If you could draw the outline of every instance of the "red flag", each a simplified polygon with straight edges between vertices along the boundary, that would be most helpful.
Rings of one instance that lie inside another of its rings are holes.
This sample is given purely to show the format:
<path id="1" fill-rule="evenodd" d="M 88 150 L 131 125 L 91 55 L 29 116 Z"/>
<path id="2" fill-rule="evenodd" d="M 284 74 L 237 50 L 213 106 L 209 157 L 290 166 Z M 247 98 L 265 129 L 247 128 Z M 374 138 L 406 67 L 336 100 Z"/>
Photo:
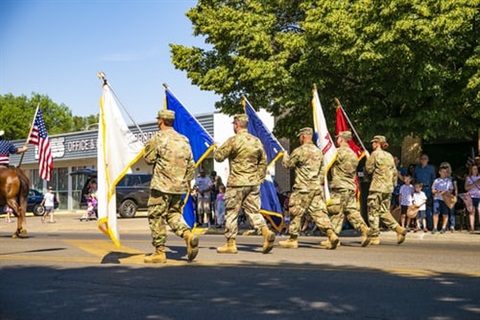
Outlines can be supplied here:
<path id="1" fill-rule="evenodd" d="M 344 131 L 351 131 L 351 130 L 348 126 L 342 109 L 339 105 L 336 110 L 336 134 L 337 136 L 339 132 Z M 352 138 L 349 142 L 350 147 L 355 153 L 359 159 L 363 157 L 364 155 L 364 150 L 359 147 L 356 144 Z"/>
<path id="2" fill-rule="evenodd" d="M 53 169 L 53 159 L 50 145 L 45 125 L 42 114 L 40 109 L 38 107 L 35 117 L 34 121 L 33 128 L 30 135 L 29 142 L 34 145 L 38 146 L 39 172 L 40 177 L 49 182 L 51 178 L 51 173 Z"/>

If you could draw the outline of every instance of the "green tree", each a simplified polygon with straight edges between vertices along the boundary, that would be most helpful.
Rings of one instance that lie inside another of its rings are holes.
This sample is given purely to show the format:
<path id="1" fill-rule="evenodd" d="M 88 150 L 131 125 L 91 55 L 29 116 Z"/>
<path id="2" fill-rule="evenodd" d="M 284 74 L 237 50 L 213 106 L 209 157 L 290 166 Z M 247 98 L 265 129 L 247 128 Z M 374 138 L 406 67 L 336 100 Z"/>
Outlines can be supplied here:
<path id="1" fill-rule="evenodd" d="M 200 2 L 186 14 L 193 23 L 194 35 L 205 37 L 208 48 L 202 48 L 171 44 L 172 60 L 176 68 L 186 71 L 193 84 L 204 90 L 211 90 L 222 96 L 216 107 L 229 114 L 240 111 L 240 95 L 245 94 L 254 106 L 265 108 L 280 119 L 275 129 L 278 135 L 291 137 L 299 127 L 313 124 L 310 103 L 312 84 L 316 83 L 328 122 L 333 124 L 334 112 L 334 96 L 339 98 L 358 131 L 367 139 L 376 134 L 384 134 L 393 142 L 400 142 L 404 135 L 412 134 L 427 140 L 438 138 L 474 138 L 480 119 L 480 47 L 478 43 L 480 0 L 390 0 L 336 1 L 324 0 L 308 1 L 238 0 L 224 1 L 209 0 Z"/>
<path id="2" fill-rule="evenodd" d="M 63 104 L 58 105 L 51 100 L 48 96 L 32 93 L 30 98 L 24 95 L 19 96 L 15 96 L 11 94 L 0 95 L 0 129 L 5 131 L 5 139 L 11 140 L 22 139 L 27 139 L 37 105 L 39 105 L 44 119 L 48 134 L 51 135 L 84 130 L 85 126 L 99 117 L 93 115 L 86 117 L 73 116 L 69 108 Z"/>

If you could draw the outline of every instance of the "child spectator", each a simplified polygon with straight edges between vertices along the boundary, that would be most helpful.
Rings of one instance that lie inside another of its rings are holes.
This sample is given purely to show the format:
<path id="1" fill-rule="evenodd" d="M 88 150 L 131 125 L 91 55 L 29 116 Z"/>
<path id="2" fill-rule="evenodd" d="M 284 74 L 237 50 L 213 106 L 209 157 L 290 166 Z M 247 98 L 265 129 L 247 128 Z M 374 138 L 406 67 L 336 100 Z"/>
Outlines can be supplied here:
<path id="1" fill-rule="evenodd" d="M 411 184 L 411 176 L 409 175 L 405 175 L 404 180 L 404 184 L 400 186 L 399 195 L 399 201 L 401 208 L 401 226 L 406 228 L 408 230 L 410 229 L 409 226 L 410 219 L 408 219 L 406 224 L 406 216 L 408 208 L 408 207 L 412 205 L 414 189 L 412 185 Z"/>
<path id="2" fill-rule="evenodd" d="M 442 226 L 440 233 L 445 233 L 447 225 L 450 212 L 450 208 L 444 203 L 443 195 L 449 192 L 454 192 L 454 187 L 452 181 L 448 176 L 448 166 L 440 166 L 439 171 L 440 177 L 434 180 L 432 187 L 432 193 L 434 196 L 433 219 L 433 224 L 432 235 L 438 231 L 437 229 L 439 220 L 439 215 L 442 214 L 443 221 Z"/>
<path id="3" fill-rule="evenodd" d="M 54 208 L 55 196 L 53 192 L 53 188 L 50 186 L 41 203 L 45 208 L 45 212 L 41 219 L 41 220 L 43 224 L 45 220 L 48 214 L 49 216 L 50 214 L 50 223 L 55 223 L 54 216 Z"/>
<path id="4" fill-rule="evenodd" d="M 5 223 L 9 223 L 13 222 L 11 218 L 13 212 L 12 208 L 7 205 L 5 205 L 4 210 L 4 211 L 6 214 L 5 219 Z"/>
<path id="5" fill-rule="evenodd" d="M 416 182 L 415 181 L 414 186 L 415 191 L 413 195 L 413 205 L 417 206 L 419 211 L 416 217 L 416 231 L 420 230 L 422 227 L 424 232 L 428 232 L 426 220 L 426 206 L 427 198 L 424 192 L 422 191 L 423 185 L 421 182 Z"/>
<path id="6" fill-rule="evenodd" d="M 453 186 L 453 195 L 457 196 L 458 194 L 458 186 L 456 177 L 452 174 L 452 170 L 451 165 L 447 162 L 442 162 L 440 165 L 441 168 L 443 166 L 447 168 L 447 177 L 451 179 Z M 455 206 L 451 208 L 450 207 L 449 216 L 449 228 L 453 233 L 455 229 L 456 220 L 455 222 Z"/>
<path id="7" fill-rule="evenodd" d="M 217 222 L 217 228 L 219 228 L 223 227 L 225 218 L 225 191 L 226 189 L 224 185 L 220 185 L 218 189 L 218 193 L 216 197 L 215 206 L 215 214 Z"/>

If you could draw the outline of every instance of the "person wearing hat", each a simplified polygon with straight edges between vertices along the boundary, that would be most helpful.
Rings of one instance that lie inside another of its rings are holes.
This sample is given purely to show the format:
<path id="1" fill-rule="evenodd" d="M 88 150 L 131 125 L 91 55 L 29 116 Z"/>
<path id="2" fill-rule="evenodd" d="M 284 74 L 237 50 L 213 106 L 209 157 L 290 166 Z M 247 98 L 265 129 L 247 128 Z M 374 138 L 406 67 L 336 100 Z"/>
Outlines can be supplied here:
<path id="1" fill-rule="evenodd" d="M 290 236 L 287 240 L 279 242 L 280 246 L 287 248 L 298 248 L 298 238 L 301 226 L 301 220 L 305 213 L 308 212 L 319 229 L 326 233 L 330 244 L 326 249 L 335 249 L 339 242 L 339 240 L 328 217 L 325 203 L 323 199 L 322 188 L 322 184 L 324 180 L 324 164 L 322 151 L 317 146 L 313 144 L 313 128 L 306 127 L 299 130 L 298 135 L 301 146 L 297 147 L 290 156 L 285 151 L 282 163 L 285 168 L 293 168 L 295 171 L 295 180 L 289 202 L 289 209 L 290 217 L 289 232 Z"/>
<path id="2" fill-rule="evenodd" d="M 368 174 L 372 175 L 367 203 L 370 226 L 373 231 L 371 243 L 376 245 L 380 244 L 379 236 L 380 232 L 379 226 L 380 220 L 389 228 L 393 230 L 397 233 L 397 244 L 404 243 L 407 232 L 405 228 L 401 227 L 389 211 L 392 193 L 398 177 L 393 157 L 390 153 L 386 151 L 389 145 L 384 136 L 376 135 L 371 141 L 373 149 L 372 154 L 368 157 L 365 165 L 365 169 Z"/>
<path id="3" fill-rule="evenodd" d="M 238 231 L 238 218 L 240 209 L 244 209 L 243 210 L 256 230 L 260 230 L 263 236 L 263 243 L 262 252 L 265 254 L 271 251 L 274 245 L 275 238 L 275 234 L 268 228 L 264 218 L 259 212 L 260 208 L 260 184 L 264 181 L 267 168 L 266 154 L 260 140 L 252 135 L 248 133 L 247 127 L 248 123 L 248 116 L 245 114 L 238 114 L 234 116 L 233 127 L 235 135 L 231 137 L 223 144 L 215 150 L 214 159 L 219 162 L 223 162 L 227 158 L 229 162 L 229 173 L 226 186 L 225 201 L 225 236 L 227 240 L 226 245 L 217 248 L 217 253 L 227 253 L 234 254 L 238 252 L 236 244 L 236 238 Z"/>
<path id="4" fill-rule="evenodd" d="M 44 223 L 47 216 L 50 215 L 50 223 L 55 223 L 54 216 L 54 211 L 55 195 L 53 192 L 53 187 L 49 186 L 47 190 L 41 203 L 42 207 L 43 205 L 45 209 L 45 211 L 41 219 L 42 223 Z"/>
<path id="5" fill-rule="evenodd" d="M 154 252 L 144 258 L 144 263 L 166 263 L 165 245 L 167 238 L 166 222 L 175 234 L 185 239 L 187 248 L 187 257 L 189 261 L 194 260 L 198 253 L 198 237 L 191 232 L 191 228 L 185 223 L 182 214 L 183 203 L 182 195 L 187 193 L 190 182 L 194 177 L 195 165 L 189 141 L 186 137 L 176 132 L 173 128 L 175 113 L 170 110 L 162 110 L 158 112 L 157 121 L 160 130 L 146 143 L 144 158 L 149 165 L 153 165 L 153 174 L 150 187 L 150 195 L 148 203 L 148 220 L 152 237 L 152 244 L 155 248 Z"/>
<path id="6" fill-rule="evenodd" d="M 356 194 L 357 187 L 356 182 L 357 168 L 359 161 L 357 156 L 353 150 L 349 147 L 349 142 L 352 138 L 352 133 L 349 131 L 342 131 L 336 136 L 337 150 L 337 155 L 333 164 L 330 170 L 332 177 L 330 186 L 331 196 L 331 200 L 327 207 L 328 213 L 336 233 L 340 234 L 346 217 L 351 225 L 357 230 L 361 232 L 363 237 L 360 246 L 365 247 L 369 245 L 371 240 L 372 230 L 366 224 L 360 213 L 360 209 Z M 327 241 L 320 243 L 328 247 L 331 244 Z"/>
<path id="7" fill-rule="evenodd" d="M 20 148 L 15 147 L 13 144 L 3 138 L 4 134 L 5 134 L 4 130 L 0 130 L 0 167 L 4 166 L 5 167 L 9 167 L 9 162 L 10 154 L 21 154 L 27 151 L 28 150 L 28 146 L 26 145 Z"/>

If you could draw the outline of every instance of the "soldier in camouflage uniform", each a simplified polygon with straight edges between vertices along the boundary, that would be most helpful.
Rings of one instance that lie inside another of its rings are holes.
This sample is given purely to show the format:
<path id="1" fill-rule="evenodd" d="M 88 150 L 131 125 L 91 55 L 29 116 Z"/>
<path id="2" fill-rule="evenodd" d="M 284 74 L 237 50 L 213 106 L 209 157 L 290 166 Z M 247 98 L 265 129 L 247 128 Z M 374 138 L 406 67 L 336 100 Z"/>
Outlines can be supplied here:
<path id="1" fill-rule="evenodd" d="M 305 213 L 309 213 L 319 229 L 327 233 L 331 245 L 326 248 L 331 249 L 336 249 L 339 240 L 333 229 L 332 225 L 327 215 L 326 206 L 323 199 L 322 188 L 322 184 L 324 180 L 324 164 L 322 151 L 312 143 L 313 132 L 313 128 L 304 128 L 299 131 L 298 135 L 301 146 L 295 149 L 290 156 L 285 152 L 282 163 L 285 168 L 295 168 L 295 181 L 289 203 L 290 222 L 289 229 L 290 238 L 284 241 L 278 242 L 282 247 L 289 248 L 298 248 L 298 242 L 299 230 L 301 226 L 301 220 Z"/>
<path id="2" fill-rule="evenodd" d="M 167 237 L 166 222 L 177 235 L 185 239 L 187 247 L 187 257 L 190 262 L 198 255 L 198 237 L 193 234 L 190 228 L 185 222 L 182 215 L 183 200 L 181 195 L 188 192 L 188 185 L 194 177 L 195 166 L 190 145 L 188 139 L 175 131 L 172 127 L 176 113 L 169 110 L 160 110 L 157 119 L 160 131 L 151 138 L 146 145 L 144 158 L 148 164 L 153 165 L 153 175 L 150 189 L 150 197 L 148 203 L 148 219 L 152 237 L 152 243 L 155 248 L 155 252 L 144 259 L 145 263 L 166 263 L 165 245 Z"/>
<path id="3" fill-rule="evenodd" d="M 367 201 L 370 227 L 372 228 L 373 232 L 371 243 L 376 245 L 380 244 L 379 236 L 380 232 L 379 227 L 380 219 L 388 227 L 397 233 L 397 244 L 403 243 L 407 232 L 405 228 L 401 227 L 389 211 L 390 202 L 393 190 L 397 182 L 397 172 L 393 157 L 389 152 L 384 150 L 388 148 L 388 144 L 384 136 L 376 135 L 371 142 L 373 149 L 371 156 L 367 159 L 365 167 L 367 173 L 372 175 L 372 178 Z"/>
<path id="4" fill-rule="evenodd" d="M 352 135 L 350 131 L 344 131 L 339 133 L 336 137 L 338 147 L 335 161 L 330 170 L 332 177 L 330 188 L 331 194 L 331 202 L 326 206 L 335 232 L 339 235 L 342 229 L 345 217 L 354 228 L 362 233 L 363 237 L 361 244 L 364 247 L 368 246 L 371 240 L 372 230 L 367 226 L 360 213 L 359 203 L 356 198 L 356 191 L 357 187 L 355 183 L 356 171 L 358 164 L 358 158 L 349 145 Z M 329 242 L 325 241 L 321 245 L 330 246 Z"/>
<path id="5" fill-rule="evenodd" d="M 236 236 L 238 232 L 238 215 L 241 207 L 256 230 L 261 230 L 264 239 L 263 244 L 262 252 L 267 253 L 271 251 L 274 244 L 275 236 L 273 232 L 269 230 L 263 217 L 259 212 L 260 208 L 260 185 L 265 179 L 267 165 L 266 160 L 266 155 L 260 140 L 247 132 L 248 118 L 247 114 L 239 114 L 234 117 L 233 125 L 235 136 L 231 137 L 222 145 L 216 149 L 214 157 L 216 161 L 221 162 L 228 158 L 229 162 L 229 175 L 227 181 L 225 197 L 225 209 L 226 213 L 225 236 L 228 242 L 225 246 L 217 248 L 217 253 L 237 253 L 236 240 Z"/>

